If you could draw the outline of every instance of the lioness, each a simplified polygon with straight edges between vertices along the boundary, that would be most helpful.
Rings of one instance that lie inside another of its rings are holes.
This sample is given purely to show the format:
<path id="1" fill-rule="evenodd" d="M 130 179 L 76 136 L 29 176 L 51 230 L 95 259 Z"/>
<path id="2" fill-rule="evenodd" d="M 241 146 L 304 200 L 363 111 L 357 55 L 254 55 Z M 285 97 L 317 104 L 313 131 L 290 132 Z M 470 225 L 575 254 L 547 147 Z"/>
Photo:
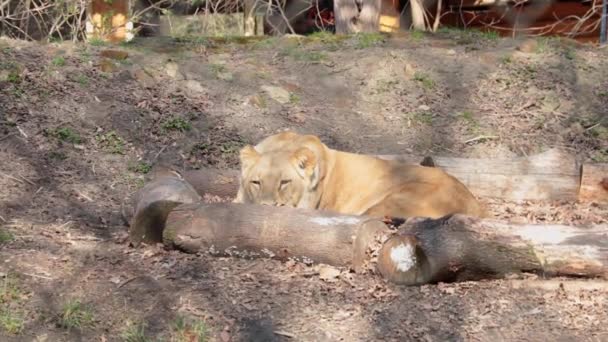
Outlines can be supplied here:
<path id="1" fill-rule="evenodd" d="M 330 149 L 315 135 L 303 135 L 288 131 L 267 137 L 254 147 L 247 145 L 240 152 L 241 171 L 240 186 L 234 203 L 251 203 L 327 210 L 345 214 L 366 215 L 377 217 L 389 216 L 406 218 L 416 216 L 421 217 L 438 218 L 455 212 L 480 217 L 486 216 L 485 211 L 468 189 L 458 180 L 440 169 L 385 160 L 369 156 Z"/>

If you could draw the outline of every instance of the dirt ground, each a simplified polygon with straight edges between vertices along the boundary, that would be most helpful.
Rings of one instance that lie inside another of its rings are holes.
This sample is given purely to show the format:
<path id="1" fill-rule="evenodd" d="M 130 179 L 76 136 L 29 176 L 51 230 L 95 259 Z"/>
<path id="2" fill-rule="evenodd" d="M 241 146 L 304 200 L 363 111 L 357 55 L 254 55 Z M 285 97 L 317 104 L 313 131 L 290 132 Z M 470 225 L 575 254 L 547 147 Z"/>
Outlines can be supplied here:
<path id="1" fill-rule="evenodd" d="M 356 152 L 502 158 L 534 154 L 552 147 L 564 147 L 584 161 L 608 162 L 608 50 L 555 39 L 514 40 L 468 31 L 447 31 L 433 36 L 416 33 L 391 37 L 369 35 L 341 38 L 323 34 L 304 39 L 289 37 L 254 40 L 194 40 L 144 39 L 120 46 L 63 43 L 41 44 L 0 39 L 0 341 L 195 341 L 194 335 L 205 335 L 207 341 L 608 341 L 608 282 L 566 279 L 546 280 L 542 276 L 518 275 L 509 279 L 409 287 L 394 286 L 374 277 L 299 263 L 189 255 L 155 246 L 130 248 L 120 210 L 121 201 L 141 186 L 150 168 L 163 162 L 184 170 L 202 167 L 236 168 L 239 147 L 286 128 L 319 135 L 330 147 Z M 544 223 L 551 222 L 582 225 L 607 222 L 608 207 L 570 203 L 511 203 L 481 198 L 500 219 Z"/>

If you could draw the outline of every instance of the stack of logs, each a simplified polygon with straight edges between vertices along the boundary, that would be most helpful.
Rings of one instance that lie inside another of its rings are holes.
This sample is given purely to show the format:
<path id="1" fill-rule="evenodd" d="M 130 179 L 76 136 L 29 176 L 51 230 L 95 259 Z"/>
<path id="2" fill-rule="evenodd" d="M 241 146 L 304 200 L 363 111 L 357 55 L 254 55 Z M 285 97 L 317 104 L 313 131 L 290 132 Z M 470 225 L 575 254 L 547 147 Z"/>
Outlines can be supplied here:
<path id="1" fill-rule="evenodd" d="M 514 272 L 533 272 L 549 276 L 608 277 L 608 224 L 584 227 L 553 225 L 514 224 L 490 219 L 478 219 L 462 215 L 453 215 L 437 219 L 409 218 L 397 228 L 387 225 L 387 221 L 363 216 L 343 215 L 324 211 L 228 203 L 202 204 L 202 195 L 234 197 L 238 188 L 238 171 L 201 170 L 189 171 L 182 174 L 167 170 L 156 172 L 147 184 L 123 205 L 123 213 L 129 222 L 132 244 L 163 242 L 167 248 L 175 248 L 189 253 L 206 252 L 216 255 L 229 255 L 245 257 L 268 257 L 284 260 L 291 258 L 352 268 L 356 272 L 378 273 L 391 282 L 408 285 L 502 277 Z M 581 165 L 575 158 L 559 150 L 553 149 L 541 154 L 510 160 L 498 160 L 447 158 L 424 158 L 388 155 L 377 157 L 439 167 L 458 178 L 476 195 L 482 198 L 500 198 L 513 201 L 532 200 L 572 200 L 596 202 L 604 205 L 608 203 L 608 164 Z"/>

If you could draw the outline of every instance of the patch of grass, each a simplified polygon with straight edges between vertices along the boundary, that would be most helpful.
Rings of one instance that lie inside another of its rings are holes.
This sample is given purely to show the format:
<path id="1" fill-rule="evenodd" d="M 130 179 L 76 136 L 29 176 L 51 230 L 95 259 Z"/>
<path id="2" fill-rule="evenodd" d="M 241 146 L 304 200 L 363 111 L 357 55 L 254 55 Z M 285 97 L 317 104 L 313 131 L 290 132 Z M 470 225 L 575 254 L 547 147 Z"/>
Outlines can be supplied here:
<path id="1" fill-rule="evenodd" d="M 24 319 L 23 314 L 10 309 L 0 309 L 0 327 L 5 331 L 10 334 L 16 335 L 21 333 L 24 327 Z"/>
<path id="2" fill-rule="evenodd" d="M 290 93 L 289 99 L 290 103 L 295 104 L 299 103 L 300 102 L 300 98 L 297 94 L 293 93 Z"/>
<path id="3" fill-rule="evenodd" d="M 18 285 L 16 278 L 9 274 L 0 280 L 0 329 L 5 331 L 10 334 L 18 334 L 22 332 L 24 325 L 24 314 L 19 310 L 14 308 L 21 306 L 20 302 L 24 295 Z M 0 231 L 0 236 L 1 236 L 4 231 Z M 12 239 L 12 235 L 10 235 L 10 239 Z"/>
<path id="4" fill-rule="evenodd" d="M 146 174 L 150 172 L 152 168 L 152 165 L 148 163 L 141 161 L 134 165 L 131 165 L 129 168 L 132 172 L 144 174 Z"/>
<path id="5" fill-rule="evenodd" d="M 11 232 L 2 228 L 0 228 L 0 244 L 10 242 L 14 240 L 14 237 Z M 1 296 L 1 292 L 0 294 Z"/>
<path id="6" fill-rule="evenodd" d="M 89 84 L 89 79 L 86 75 L 82 74 L 77 74 L 75 78 L 75 81 L 84 86 L 85 85 Z"/>
<path id="7" fill-rule="evenodd" d="M 496 31 L 489 30 L 487 31 L 479 31 L 478 36 L 479 37 L 486 40 L 494 41 L 499 39 L 500 37 L 499 33 Z"/>
<path id="8" fill-rule="evenodd" d="M 58 67 L 65 66 L 66 62 L 65 58 L 62 56 L 56 56 L 51 60 L 51 64 L 54 66 Z"/>
<path id="9" fill-rule="evenodd" d="M 104 134 L 99 135 L 96 137 L 98 142 L 103 149 L 105 151 L 109 153 L 116 154 L 124 154 L 125 143 L 123 139 L 114 131 L 109 132 Z"/>
<path id="10" fill-rule="evenodd" d="M 608 127 L 599 124 L 591 127 L 594 127 L 590 129 L 589 128 L 589 133 L 594 137 L 599 139 L 603 141 L 608 141 Z"/>
<path id="11" fill-rule="evenodd" d="M 302 49 L 297 46 L 288 46 L 283 49 L 280 54 L 284 56 L 289 56 L 297 61 L 310 62 L 314 63 L 322 61 L 327 59 L 327 55 L 321 51 L 314 51 Z"/>
<path id="12" fill-rule="evenodd" d="M 569 60 L 574 60 L 576 57 L 576 51 L 573 49 L 566 49 L 564 52 L 564 57 Z"/>
<path id="13" fill-rule="evenodd" d="M 548 53 L 552 51 L 552 43 L 555 39 L 556 38 L 546 37 L 541 37 L 537 38 L 537 45 L 535 51 L 536 53 L 541 54 Z"/>
<path id="14" fill-rule="evenodd" d="M 204 321 L 198 320 L 189 320 L 183 317 L 178 317 L 174 323 L 173 336 L 174 337 L 173 341 L 178 342 L 203 342 L 207 341 L 208 329 Z"/>
<path id="15" fill-rule="evenodd" d="M 67 159 L 67 157 L 64 153 L 60 152 L 53 151 L 48 154 L 48 158 L 55 160 L 60 161 Z"/>
<path id="16" fill-rule="evenodd" d="M 122 340 L 126 342 L 146 342 L 150 341 L 145 335 L 146 324 L 144 322 L 136 323 L 128 321 L 126 327 L 121 335 Z"/>
<path id="17" fill-rule="evenodd" d="M 459 117 L 464 121 L 465 121 L 471 131 L 478 131 L 480 126 L 478 121 L 474 118 L 473 113 L 472 113 L 468 111 L 464 111 L 460 113 L 459 112 Z"/>
<path id="18" fill-rule="evenodd" d="M 399 84 L 400 83 L 396 80 L 381 80 L 376 83 L 376 89 L 377 93 L 384 93 L 388 92 L 395 86 Z"/>
<path id="19" fill-rule="evenodd" d="M 165 120 L 162 124 L 161 128 L 166 131 L 176 131 L 183 132 L 188 131 L 192 129 L 192 126 L 190 122 L 183 118 L 179 117 L 172 117 L 172 118 Z"/>
<path id="20" fill-rule="evenodd" d="M 594 152 L 591 156 L 591 158 L 594 162 L 601 163 L 608 163 L 608 149 L 603 149 L 605 150 L 598 150 Z"/>
<path id="21" fill-rule="evenodd" d="M 106 42 L 99 38 L 92 38 L 88 41 L 90 45 L 95 46 L 105 46 L 106 44 Z"/>
<path id="22" fill-rule="evenodd" d="M 507 55 L 500 57 L 500 62 L 503 64 L 511 64 L 513 61 L 511 56 Z"/>
<path id="23" fill-rule="evenodd" d="M 21 79 L 21 77 L 19 73 L 15 71 L 11 71 L 7 76 L 7 81 L 15 84 L 20 83 Z"/>
<path id="24" fill-rule="evenodd" d="M 79 329 L 85 327 L 91 326 L 93 323 L 93 316 L 91 311 L 88 307 L 83 304 L 78 300 L 73 299 L 64 304 L 58 321 L 58 325 L 63 328 L 68 330 L 75 329 Z"/>
<path id="25" fill-rule="evenodd" d="M 212 72 L 217 75 L 218 74 L 223 72 L 227 69 L 226 68 L 224 65 L 220 64 L 210 64 L 209 67 Z"/>
<path id="26" fill-rule="evenodd" d="M 276 37 L 265 37 L 267 38 L 258 41 L 250 46 L 254 49 L 263 49 L 273 47 L 277 44 L 278 40 Z"/>
<path id="27" fill-rule="evenodd" d="M 432 124 L 433 120 L 433 116 L 431 112 L 421 111 L 423 112 L 414 112 L 409 114 L 410 119 L 419 123 L 430 125 Z"/>
<path id="28" fill-rule="evenodd" d="M 418 41 L 422 40 L 425 36 L 425 32 L 420 30 L 413 30 L 411 31 L 410 32 L 410 36 L 413 40 Z"/>
<path id="29" fill-rule="evenodd" d="M 430 78 L 430 76 L 424 73 L 420 72 L 415 72 L 414 77 L 413 75 L 413 80 L 419 82 L 423 85 L 424 88 L 429 89 L 433 89 L 436 85 L 434 80 Z"/>
<path id="30" fill-rule="evenodd" d="M 49 132 L 51 136 L 55 137 L 56 138 L 61 141 L 76 144 L 78 144 L 82 142 L 82 140 L 79 134 L 74 130 L 68 127 L 59 127 L 61 128 L 56 128 L 56 129 Z"/>
<path id="31" fill-rule="evenodd" d="M 355 49 L 363 49 L 368 48 L 379 45 L 385 42 L 385 36 L 380 33 L 358 33 L 354 36 L 356 40 Z"/>

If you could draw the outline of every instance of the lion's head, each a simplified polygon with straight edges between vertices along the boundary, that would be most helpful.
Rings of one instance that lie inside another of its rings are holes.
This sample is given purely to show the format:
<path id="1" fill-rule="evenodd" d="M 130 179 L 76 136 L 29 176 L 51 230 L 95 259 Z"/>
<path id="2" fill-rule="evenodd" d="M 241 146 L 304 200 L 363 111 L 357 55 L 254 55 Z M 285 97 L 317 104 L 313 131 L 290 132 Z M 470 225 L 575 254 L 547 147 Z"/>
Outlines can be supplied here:
<path id="1" fill-rule="evenodd" d="M 247 145 L 240 151 L 241 173 L 241 182 L 238 197 L 238 202 L 268 205 L 299 207 L 310 207 L 315 205 L 317 199 L 314 195 L 314 191 L 319 181 L 319 164 L 317 156 L 311 149 L 304 147 L 294 150 L 274 150 L 262 153 L 258 152 L 254 147 Z"/>

